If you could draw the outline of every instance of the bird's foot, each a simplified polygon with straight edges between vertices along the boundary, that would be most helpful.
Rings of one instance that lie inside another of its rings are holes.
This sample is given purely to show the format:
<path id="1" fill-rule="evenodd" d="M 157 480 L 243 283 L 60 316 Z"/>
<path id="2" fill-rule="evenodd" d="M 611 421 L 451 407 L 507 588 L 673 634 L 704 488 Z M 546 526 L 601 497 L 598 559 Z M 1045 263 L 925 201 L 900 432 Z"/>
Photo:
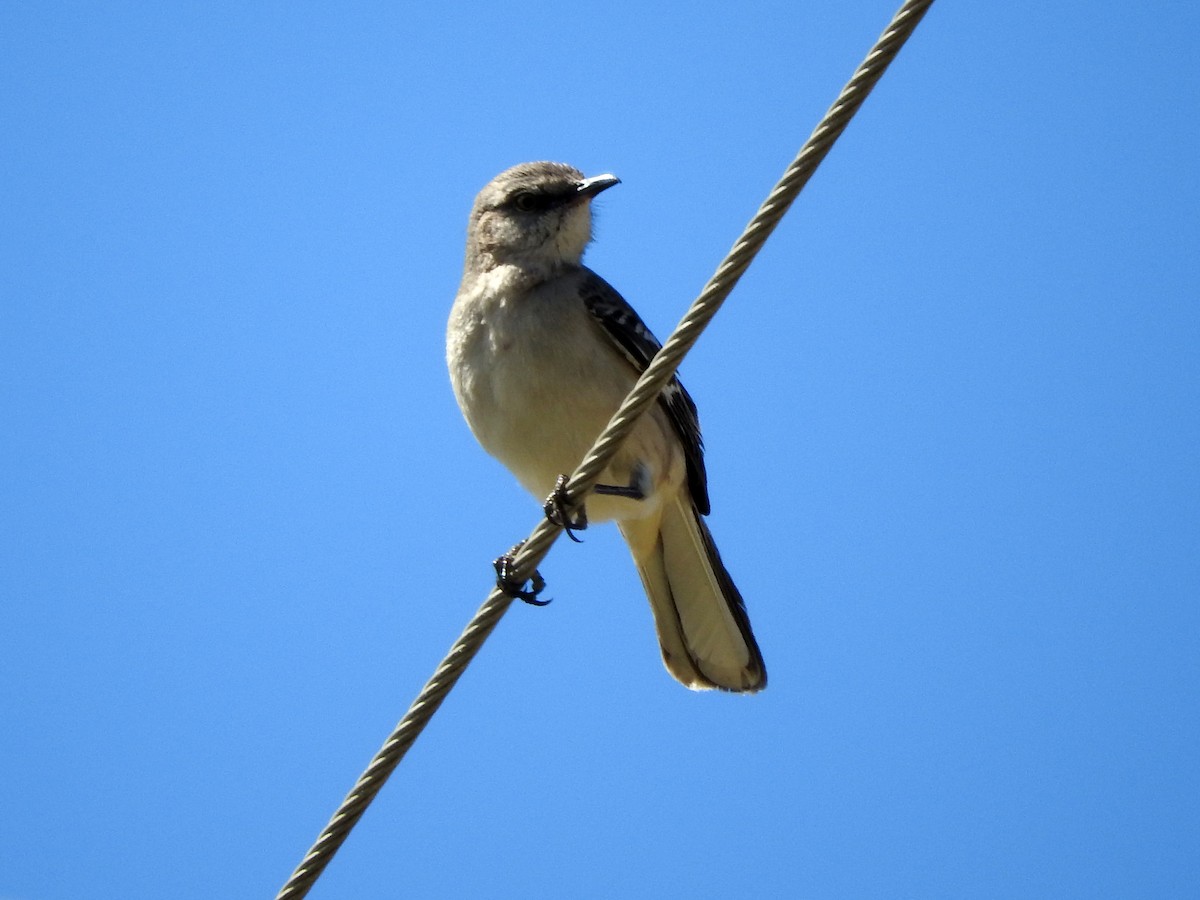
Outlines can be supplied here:
<path id="1" fill-rule="evenodd" d="M 506 554 L 495 559 L 493 563 L 497 576 L 496 584 L 499 590 L 511 598 L 518 599 L 535 606 L 544 606 L 549 604 L 552 599 L 540 600 L 536 598 L 544 589 L 547 584 L 536 568 L 528 580 L 530 588 L 525 590 L 525 581 L 516 581 L 511 570 L 516 556 L 523 545 L 523 541 L 517 544 Z"/>
<path id="2" fill-rule="evenodd" d="M 585 507 L 581 504 L 573 511 L 570 509 L 566 487 L 568 479 L 566 475 L 560 475 L 557 479 L 553 490 L 546 500 L 543 507 L 546 516 L 550 522 L 563 528 L 569 538 L 576 543 L 583 542 L 574 532 L 586 530 L 588 523 Z"/>

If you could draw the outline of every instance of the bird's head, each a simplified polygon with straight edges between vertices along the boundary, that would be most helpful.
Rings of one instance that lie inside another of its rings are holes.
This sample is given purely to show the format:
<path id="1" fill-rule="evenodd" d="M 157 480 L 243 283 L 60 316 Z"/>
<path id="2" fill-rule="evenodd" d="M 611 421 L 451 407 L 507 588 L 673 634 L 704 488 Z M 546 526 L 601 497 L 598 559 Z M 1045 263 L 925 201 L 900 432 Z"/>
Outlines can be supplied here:
<path id="1" fill-rule="evenodd" d="M 608 174 L 587 178 L 577 169 L 561 163 L 534 162 L 519 165 L 502 172 L 486 185 L 476 198 L 469 222 L 466 263 L 468 271 L 485 272 L 502 265 L 513 265 L 540 275 L 547 275 L 567 265 L 578 265 L 592 234 L 590 202 L 598 193 L 618 183 L 620 179 Z"/>

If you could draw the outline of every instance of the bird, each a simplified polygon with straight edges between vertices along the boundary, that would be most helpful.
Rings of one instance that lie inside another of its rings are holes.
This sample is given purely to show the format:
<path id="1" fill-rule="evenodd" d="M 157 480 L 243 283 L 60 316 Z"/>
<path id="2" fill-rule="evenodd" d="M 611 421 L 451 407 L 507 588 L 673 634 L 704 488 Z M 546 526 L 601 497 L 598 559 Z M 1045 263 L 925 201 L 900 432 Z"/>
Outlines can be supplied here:
<path id="1" fill-rule="evenodd" d="M 620 181 L 610 174 L 587 177 L 570 165 L 546 161 L 518 164 L 498 174 L 478 193 L 469 216 L 463 276 L 447 324 L 447 362 L 454 394 L 471 432 L 486 451 L 503 463 L 535 498 L 550 496 L 582 459 L 661 345 L 629 303 L 607 282 L 581 262 L 593 235 L 591 201 Z M 768 677 L 743 599 L 723 563 L 704 518 L 711 511 L 697 406 L 677 377 L 667 385 L 604 470 L 585 507 L 588 523 L 614 520 L 629 547 L 652 610 L 664 666 L 675 679 L 690 689 L 753 693 L 764 688 Z"/>

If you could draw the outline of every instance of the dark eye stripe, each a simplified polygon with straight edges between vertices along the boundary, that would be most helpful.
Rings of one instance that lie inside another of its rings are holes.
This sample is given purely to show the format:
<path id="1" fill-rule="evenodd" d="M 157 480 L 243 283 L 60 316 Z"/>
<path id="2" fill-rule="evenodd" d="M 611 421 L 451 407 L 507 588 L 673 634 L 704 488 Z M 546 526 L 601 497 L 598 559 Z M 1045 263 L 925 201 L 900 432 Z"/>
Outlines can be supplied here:
<path id="1" fill-rule="evenodd" d="M 531 191 L 520 191 L 512 195 L 506 204 L 522 212 L 543 212 L 564 202 L 567 198 L 561 195 L 538 190 Z"/>

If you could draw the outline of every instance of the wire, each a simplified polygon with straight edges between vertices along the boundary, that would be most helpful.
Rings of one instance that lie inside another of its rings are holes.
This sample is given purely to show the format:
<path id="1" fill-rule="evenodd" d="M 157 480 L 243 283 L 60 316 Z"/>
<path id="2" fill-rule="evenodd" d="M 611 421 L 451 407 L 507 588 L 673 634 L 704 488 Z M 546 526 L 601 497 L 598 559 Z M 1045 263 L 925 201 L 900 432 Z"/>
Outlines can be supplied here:
<path id="1" fill-rule="evenodd" d="M 904 3 L 799 152 L 664 345 L 651 362 L 566 485 L 568 505 L 581 503 L 639 418 L 654 403 L 682 361 L 827 153 L 934 1 L 910 0 Z M 296 900 L 306 895 L 393 771 L 465 670 L 514 599 L 496 587 L 457 640 L 275 899 Z M 513 557 L 509 573 L 514 581 L 522 583 L 531 577 L 563 529 L 544 517 Z"/>

